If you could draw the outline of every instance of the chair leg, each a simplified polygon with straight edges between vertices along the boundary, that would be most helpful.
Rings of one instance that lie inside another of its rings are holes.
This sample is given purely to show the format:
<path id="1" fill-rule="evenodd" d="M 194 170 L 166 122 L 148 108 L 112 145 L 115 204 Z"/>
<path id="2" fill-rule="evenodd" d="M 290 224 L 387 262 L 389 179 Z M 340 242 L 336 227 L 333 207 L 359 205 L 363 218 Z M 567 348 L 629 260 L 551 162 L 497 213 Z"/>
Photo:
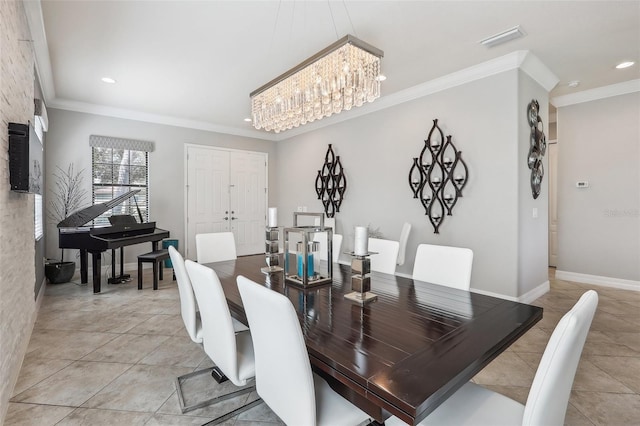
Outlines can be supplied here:
<path id="1" fill-rule="evenodd" d="M 142 263 L 139 259 L 138 261 L 138 290 L 141 290 L 142 288 Z"/>
<path id="2" fill-rule="evenodd" d="M 190 411 L 232 398 L 255 390 L 255 386 L 250 386 L 239 388 L 232 392 L 192 404 L 188 406 L 185 405 L 185 400 L 182 388 L 183 382 L 192 377 L 204 374 L 211 374 L 213 368 L 208 368 L 196 371 L 176 378 L 175 385 L 179 402 L 180 408 L 183 414 Z M 237 413 L 244 411 L 243 409 Z"/>
<path id="3" fill-rule="evenodd" d="M 153 263 L 153 290 L 157 290 L 158 288 L 158 268 L 159 266 L 155 260 Z"/>

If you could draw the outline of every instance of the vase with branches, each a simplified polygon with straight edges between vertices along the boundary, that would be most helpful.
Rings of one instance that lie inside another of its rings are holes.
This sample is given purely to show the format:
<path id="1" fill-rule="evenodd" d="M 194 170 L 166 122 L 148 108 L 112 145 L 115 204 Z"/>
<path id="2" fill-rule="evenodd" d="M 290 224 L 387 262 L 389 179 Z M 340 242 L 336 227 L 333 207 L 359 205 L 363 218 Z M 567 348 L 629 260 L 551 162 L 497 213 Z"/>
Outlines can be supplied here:
<path id="1" fill-rule="evenodd" d="M 68 217 L 72 213 L 80 209 L 85 202 L 87 191 L 83 186 L 83 179 L 84 169 L 76 171 L 73 164 L 69 164 L 66 170 L 58 166 L 53 174 L 55 181 L 47 207 L 47 216 L 51 223 L 57 224 Z M 46 264 L 45 274 L 51 283 L 68 282 L 71 278 L 75 269 L 75 261 L 69 262 L 64 262 L 64 249 L 61 249 L 61 258 L 60 262 L 54 262 Z M 64 269 L 66 273 L 60 273 Z"/>

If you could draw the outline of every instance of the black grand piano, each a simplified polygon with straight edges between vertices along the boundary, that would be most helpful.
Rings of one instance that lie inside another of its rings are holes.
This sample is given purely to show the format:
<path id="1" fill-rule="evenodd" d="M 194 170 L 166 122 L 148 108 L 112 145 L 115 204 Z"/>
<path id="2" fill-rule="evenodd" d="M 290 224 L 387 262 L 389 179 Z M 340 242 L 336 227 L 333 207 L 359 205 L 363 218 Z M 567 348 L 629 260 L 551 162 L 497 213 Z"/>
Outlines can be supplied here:
<path id="1" fill-rule="evenodd" d="M 80 249 L 81 275 L 81 283 L 88 283 L 88 253 L 92 254 L 93 287 L 95 293 L 99 293 L 101 289 L 101 254 L 107 250 L 112 250 L 112 276 L 109 280 L 110 283 L 119 283 L 126 277 L 123 270 L 123 248 L 130 245 L 151 242 L 153 251 L 158 250 L 158 242 L 169 237 L 169 231 L 157 228 L 154 222 L 139 223 L 134 220 L 108 226 L 96 227 L 84 226 L 105 212 L 117 206 L 140 191 L 134 189 L 108 202 L 87 207 L 72 214 L 58 224 L 59 234 L 59 248 Z M 115 254 L 115 249 L 120 249 L 120 275 L 116 277 Z M 140 222 L 142 218 L 140 214 Z"/>

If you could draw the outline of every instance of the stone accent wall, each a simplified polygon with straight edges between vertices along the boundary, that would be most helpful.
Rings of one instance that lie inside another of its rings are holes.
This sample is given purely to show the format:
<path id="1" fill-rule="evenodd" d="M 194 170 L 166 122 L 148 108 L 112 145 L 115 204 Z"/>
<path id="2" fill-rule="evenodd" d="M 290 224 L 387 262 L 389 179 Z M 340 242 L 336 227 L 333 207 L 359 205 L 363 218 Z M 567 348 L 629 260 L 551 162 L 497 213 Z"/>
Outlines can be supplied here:
<path id="1" fill-rule="evenodd" d="M 0 424 L 3 422 L 11 395 L 23 360 L 36 316 L 36 304 L 33 293 L 35 278 L 34 255 L 34 195 L 10 192 L 8 161 L 8 141 L 7 126 L 9 122 L 25 123 L 33 118 L 34 72 L 34 60 L 33 47 L 22 1 L 2 0 L 0 4 Z"/>

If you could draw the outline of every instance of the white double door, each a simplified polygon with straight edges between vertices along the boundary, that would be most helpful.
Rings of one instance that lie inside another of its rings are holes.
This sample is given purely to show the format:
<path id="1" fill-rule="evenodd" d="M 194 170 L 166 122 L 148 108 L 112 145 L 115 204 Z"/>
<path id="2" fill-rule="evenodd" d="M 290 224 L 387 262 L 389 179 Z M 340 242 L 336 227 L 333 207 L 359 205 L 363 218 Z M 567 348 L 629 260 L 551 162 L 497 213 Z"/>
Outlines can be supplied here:
<path id="1" fill-rule="evenodd" d="M 237 255 L 264 253 L 264 230 L 266 213 L 267 179 L 267 154 L 263 153 L 222 149 L 191 145 L 186 145 L 186 203 L 187 207 L 186 242 L 186 258 L 196 259 L 195 234 L 203 233 L 232 231 L 235 237 Z"/>

